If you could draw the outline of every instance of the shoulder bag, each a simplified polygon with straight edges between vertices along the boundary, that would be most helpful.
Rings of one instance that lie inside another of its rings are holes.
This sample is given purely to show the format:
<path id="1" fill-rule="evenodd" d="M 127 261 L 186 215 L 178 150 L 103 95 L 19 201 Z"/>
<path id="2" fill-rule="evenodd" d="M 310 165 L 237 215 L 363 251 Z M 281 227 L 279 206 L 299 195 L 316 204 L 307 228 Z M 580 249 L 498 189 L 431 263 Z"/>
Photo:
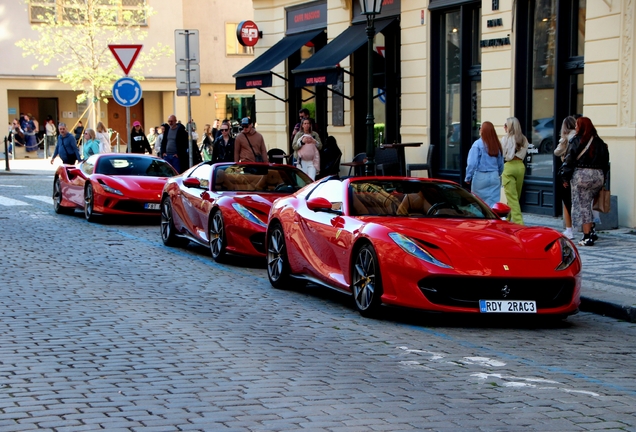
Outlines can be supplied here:
<path id="1" fill-rule="evenodd" d="M 255 152 L 247 135 L 248 134 L 244 134 L 246 139 L 247 139 L 249 145 L 255 158 L 255 162 L 264 162 L 264 160 L 260 154 L 255 153 Z"/>

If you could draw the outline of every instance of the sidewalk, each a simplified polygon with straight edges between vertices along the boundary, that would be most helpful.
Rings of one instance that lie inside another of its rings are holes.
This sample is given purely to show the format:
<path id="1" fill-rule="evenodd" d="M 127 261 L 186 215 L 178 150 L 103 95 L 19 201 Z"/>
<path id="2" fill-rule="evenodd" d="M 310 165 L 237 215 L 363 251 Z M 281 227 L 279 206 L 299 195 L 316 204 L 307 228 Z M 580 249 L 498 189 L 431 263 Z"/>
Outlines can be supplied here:
<path id="1" fill-rule="evenodd" d="M 581 310 L 612 317 L 636 323 L 636 280 L 633 276 L 636 272 L 636 230 L 624 228 L 614 230 L 600 231 L 597 243 L 592 247 L 582 247 L 578 249 L 583 261 L 583 281 Z M 9 161 L 10 171 L 5 171 L 5 163 L 4 154 L 0 152 L 0 175 L 52 175 L 61 163 L 58 158 L 52 166 L 50 160 L 38 159 L 24 159 Z M 531 226 L 546 226 L 562 231 L 563 227 L 562 219 L 549 216 L 530 214 L 524 214 L 525 224 Z"/>

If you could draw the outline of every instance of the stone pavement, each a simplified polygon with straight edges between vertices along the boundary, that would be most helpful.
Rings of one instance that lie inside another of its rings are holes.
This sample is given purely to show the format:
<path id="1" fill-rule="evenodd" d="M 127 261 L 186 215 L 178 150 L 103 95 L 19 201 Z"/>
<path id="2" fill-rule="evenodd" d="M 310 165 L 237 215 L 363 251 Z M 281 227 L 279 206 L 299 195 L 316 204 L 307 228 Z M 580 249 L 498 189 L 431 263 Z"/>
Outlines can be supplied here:
<path id="1" fill-rule="evenodd" d="M 583 261 L 583 281 L 581 310 L 612 317 L 632 322 L 636 322 L 636 267 L 636 229 L 620 228 L 615 230 L 599 231 L 599 241 L 592 247 L 580 247 L 579 251 Z M 10 171 L 5 171 L 5 163 L 4 154 L 0 151 L 0 175 L 25 175 L 42 174 L 46 172 L 53 174 L 60 162 L 58 158 L 52 166 L 49 160 L 39 159 L 17 159 L 9 162 Z M 548 216 L 532 214 L 524 214 L 525 225 L 538 226 L 546 226 L 562 231 L 562 219 Z"/>

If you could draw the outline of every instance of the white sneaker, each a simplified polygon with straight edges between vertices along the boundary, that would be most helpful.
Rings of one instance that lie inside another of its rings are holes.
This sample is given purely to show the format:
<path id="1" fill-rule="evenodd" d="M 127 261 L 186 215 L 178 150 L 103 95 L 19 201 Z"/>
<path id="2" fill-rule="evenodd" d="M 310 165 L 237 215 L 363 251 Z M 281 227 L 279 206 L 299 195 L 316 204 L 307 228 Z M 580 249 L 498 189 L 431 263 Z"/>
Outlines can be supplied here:
<path id="1" fill-rule="evenodd" d="M 571 228 L 567 228 L 565 229 L 567 230 L 563 231 L 563 235 L 569 239 L 574 239 L 574 236 Z"/>

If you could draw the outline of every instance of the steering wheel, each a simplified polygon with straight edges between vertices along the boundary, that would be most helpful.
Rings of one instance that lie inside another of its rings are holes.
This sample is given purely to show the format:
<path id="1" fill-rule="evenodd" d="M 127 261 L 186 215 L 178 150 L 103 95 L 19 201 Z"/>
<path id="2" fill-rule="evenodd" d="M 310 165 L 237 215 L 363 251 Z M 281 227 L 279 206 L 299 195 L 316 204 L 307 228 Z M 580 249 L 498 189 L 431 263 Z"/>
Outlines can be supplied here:
<path id="1" fill-rule="evenodd" d="M 281 191 L 289 189 L 291 186 L 285 183 L 280 183 L 282 184 L 278 184 L 275 188 L 274 191 Z"/>
<path id="2" fill-rule="evenodd" d="M 450 208 L 456 211 L 457 211 L 458 214 L 462 214 L 463 212 L 459 210 L 459 208 L 454 204 L 447 202 L 439 202 L 434 204 L 429 208 L 429 209 L 426 214 L 429 215 L 434 215 L 438 213 L 440 209 L 446 208 Z"/>

